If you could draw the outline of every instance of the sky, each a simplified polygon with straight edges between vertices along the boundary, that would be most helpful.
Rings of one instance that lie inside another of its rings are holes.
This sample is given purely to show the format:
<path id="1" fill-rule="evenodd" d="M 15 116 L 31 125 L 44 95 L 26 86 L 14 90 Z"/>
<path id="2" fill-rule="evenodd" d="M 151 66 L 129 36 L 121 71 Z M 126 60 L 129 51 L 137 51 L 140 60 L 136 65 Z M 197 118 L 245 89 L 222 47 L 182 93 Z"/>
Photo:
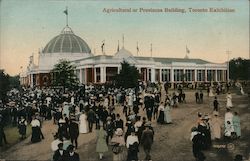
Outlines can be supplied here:
<path id="1" fill-rule="evenodd" d="M 89 1 L 77 0 L 0 0 L 0 69 L 4 69 L 8 74 L 13 75 L 19 74 L 28 64 L 29 56 L 34 55 L 36 64 L 38 61 L 38 51 L 46 46 L 51 39 L 59 34 L 66 24 L 66 16 L 63 12 L 67 5 L 69 24 L 75 34 L 85 40 L 95 55 L 101 55 L 101 49 L 102 41 L 105 40 L 105 52 L 108 56 L 116 53 L 119 39 L 121 48 L 124 34 L 124 47 L 137 57 L 137 41 L 139 50 L 138 56 L 143 56 L 150 57 L 150 45 L 152 42 L 152 53 L 153 57 L 161 57 L 184 58 L 186 54 L 186 46 L 190 52 L 188 55 L 191 58 L 198 58 L 217 63 L 223 63 L 228 60 L 228 56 L 225 51 L 230 51 L 229 59 L 240 57 L 249 59 L 249 0 L 222 0 L 218 1 L 214 0 L 168 0 L 163 1 L 159 0 L 154 1 L 148 0 L 120 0 L 116 1 L 100 0 Z M 104 8 L 109 9 L 113 8 L 132 9 L 138 9 L 142 8 L 147 9 L 159 9 L 170 8 L 185 9 L 187 13 L 171 12 L 119 12 L 111 13 L 103 12 Z M 220 8 L 227 8 L 235 10 L 235 12 L 189 12 L 189 8 L 197 9 Z"/>

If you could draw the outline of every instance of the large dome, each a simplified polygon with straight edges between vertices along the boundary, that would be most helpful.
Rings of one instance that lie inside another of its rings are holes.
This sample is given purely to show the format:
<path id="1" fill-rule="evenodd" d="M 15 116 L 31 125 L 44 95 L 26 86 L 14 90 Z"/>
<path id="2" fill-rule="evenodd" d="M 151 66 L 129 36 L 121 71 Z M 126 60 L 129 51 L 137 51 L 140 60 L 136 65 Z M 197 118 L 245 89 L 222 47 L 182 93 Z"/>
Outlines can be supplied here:
<path id="1" fill-rule="evenodd" d="M 66 26 L 62 31 L 61 34 L 53 38 L 45 47 L 43 51 L 43 53 L 91 53 L 91 51 L 87 43 L 81 38 L 73 33 L 72 29 L 70 27 Z"/>

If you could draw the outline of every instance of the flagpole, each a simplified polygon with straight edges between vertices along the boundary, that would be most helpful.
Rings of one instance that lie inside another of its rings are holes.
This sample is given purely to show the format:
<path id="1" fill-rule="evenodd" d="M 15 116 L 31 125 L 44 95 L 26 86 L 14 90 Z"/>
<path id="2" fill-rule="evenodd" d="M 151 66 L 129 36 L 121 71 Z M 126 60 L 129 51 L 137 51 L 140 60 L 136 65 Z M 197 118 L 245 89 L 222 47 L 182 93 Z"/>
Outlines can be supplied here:
<path id="1" fill-rule="evenodd" d="M 68 26 L 68 7 L 66 7 L 67 14 L 66 15 L 66 26 Z"/>
<path id="2" fill-rule="evenodd" d="M 137 42 L 137 57 L 138 55 L 139 49 L 138 44 L 138 40 Z"/>
<path id="3" fill-rule="evenodd" d="M 124 33 L 123 35 L 123 49 L 124 47 Z"/>
<path id="4" fill-rule="evenodd" d="M 151 54 L 151 59 L 152 57 L 152 42 L 151 45 L 151 50 L 150 48 Z"/>
<path id="5" fill-rule="evenodd" d="M 118 45 L 117 52 L 120 50 L 119 47 L 119 39 L 118 41 Z"/>
<path id="6" fill-rule="evenodd" d="M 101 47 L 102 51 L 102 54 L 105 55 L 104 47 L 105 45 L 105 40 L 103 40 L 102 43 Z"/>

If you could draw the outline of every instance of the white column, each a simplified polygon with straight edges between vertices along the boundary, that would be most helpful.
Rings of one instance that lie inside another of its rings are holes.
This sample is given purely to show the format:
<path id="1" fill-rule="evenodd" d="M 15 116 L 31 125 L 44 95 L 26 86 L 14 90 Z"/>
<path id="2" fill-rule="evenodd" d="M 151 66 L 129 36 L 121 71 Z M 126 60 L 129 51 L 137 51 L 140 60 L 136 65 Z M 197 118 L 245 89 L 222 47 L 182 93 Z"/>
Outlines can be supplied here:
<path id="1" fill-rule="evenodd" d="M 33 85 L 34 81 L 33 83 L 33 74 L 31 74 L 31 79 L 30 84 L 31 82 L 30 86 L 33 87 L 34 83 Z"/>
<path id="2" fill-rule="evenodd" d="M 104 82 L 106 82 L 106 67 L 104 67 Z"/>
<path id="3" fill-rule="evenodd" d="M 218 82 L 218 78 L 217 73 L 219 71 L 215 70 L 215 82 Z"/>
<path id="4" fill-rule="evenodd" d="M 82 77 L 82 69 L 80 69 L 79 74 L 79 80 L 81 84 L 83 82 Z"/>
<path id="5" fill-rule="evenodd" d="M 118 68 L 117 74 L 120 74 L 121 67 L 120 66 L 116 67 Z"/>
<path id="6" fill-rule="evenodd" d="M 159 72 L 159 76 L 160 80 L 158 81 L 162 82 L 162 69 L 160 67 Z"/>
<path id="7" fill-rule="evenodd" d="M 171 68 L 171 76 L 170 80 L 173 84 L 174 80 L 174 70 L 175 69 Z"/>
<path id="8" fill-rule="evenodd" d="M 153 68 L 151 68 L 151 82 L 155 82 L 155 69 Z"/>
<path id="9" fill-rule="evenodd" d="M 94 70 L 94 83 L 98 82 L 97 81 L 96 68 L 94 67 L 93 66 Z"/>
<path id="10" fill-rule="evenodd" d="M 103 83 L 104 83 L 104 67 L 100 67 L 100 82 Z"/>
<path id="11" fill-rule="evenodd" d="M 100 67 L 100 79 L 101 83 L 105 83 L 106 81 L 106 67 Z"/>
<path id="12" fill-rule="evenodd" d="M 195 68 L 194 73 L 195 71 L 194 78 L 195 76 L 194 81 L 197 82 L 197 69 L 196 70 Z"/>

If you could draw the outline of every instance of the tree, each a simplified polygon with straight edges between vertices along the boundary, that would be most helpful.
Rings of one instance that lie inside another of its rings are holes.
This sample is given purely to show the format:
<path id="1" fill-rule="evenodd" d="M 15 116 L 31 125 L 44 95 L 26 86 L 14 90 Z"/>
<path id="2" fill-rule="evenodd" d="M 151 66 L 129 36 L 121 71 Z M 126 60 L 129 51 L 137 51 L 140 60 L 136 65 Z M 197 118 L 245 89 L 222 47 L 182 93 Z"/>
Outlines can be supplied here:
<path id="1" fill-rule="evenodd" d="M 64 88 L 73 88 L 78 85 L 79 82 L 76 76 L 75 71 L 76 70 L 75 66 L 71 65 L 69 61 L 61 59 L 58 64 L 55 64 L 53 70 L 51 72 L 53 76 L 52 77 L 52 85 L 55 86 L 62 86 Z"/>
<path id="2" fill-rule="evenodd" d="M 140 77 L 139 72 L 135 66 L 131 66 L 130 64 L 125 61 L 124 60 L 121 64 L 122 67 L 119 74 L 117 74 L 115 78 L 115 82 L 117 86 L 118 87 L 122 87 L 127 89 L 128 88 L 133 88 L 138 86 L 138 80 Z"/>
<path id="3" fill-rule="evenodd" d="M 10 88 L 10 84 L 9 79 L 10 76 L 3 71 L 5 70 L 0 70 L 0 100 L 5 101 L 6 101 L 7 97 L 7 93 Z"/>
<path id="4" fill-rule="evenodd" d="M 10 76 L 9 78 L 10 88 L 15 88 L 20 89 L 20 76 L 18 75 L 14 76 Z"/>
<path id="5" fill-rule="evenodd" d="M 229 65 L 229 75 L 231 80 L 250 80 L 250 60 L 248 59 L 243 59 L 239 57 L 240 58 L 230 60 Z"/>

